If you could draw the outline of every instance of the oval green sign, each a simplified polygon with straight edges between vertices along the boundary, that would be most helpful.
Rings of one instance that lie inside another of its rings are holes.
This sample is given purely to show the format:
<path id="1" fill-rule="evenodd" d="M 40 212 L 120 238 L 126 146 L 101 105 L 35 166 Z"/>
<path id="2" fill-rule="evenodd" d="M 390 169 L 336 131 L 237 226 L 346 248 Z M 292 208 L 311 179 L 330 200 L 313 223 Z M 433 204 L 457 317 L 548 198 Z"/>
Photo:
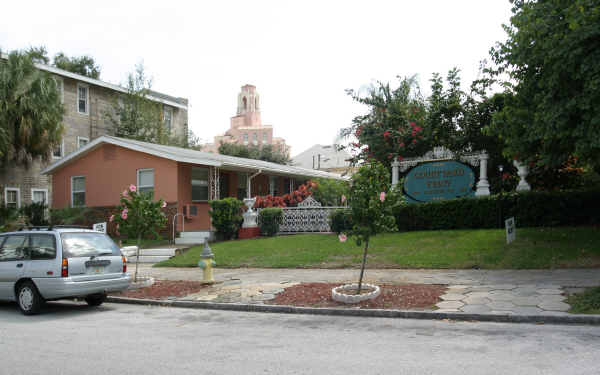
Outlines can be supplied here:
<path id="1" fill-rule="evenodd" d="M 411 169 L 405 177 L 403 187 L 403 191 L 409 202 L 426 202 L 450 199 L 475 195 L 473 189 L 475 178 L 473 170 L 467 165 L 457 161 L 437 161 L 423 163 Z"/>

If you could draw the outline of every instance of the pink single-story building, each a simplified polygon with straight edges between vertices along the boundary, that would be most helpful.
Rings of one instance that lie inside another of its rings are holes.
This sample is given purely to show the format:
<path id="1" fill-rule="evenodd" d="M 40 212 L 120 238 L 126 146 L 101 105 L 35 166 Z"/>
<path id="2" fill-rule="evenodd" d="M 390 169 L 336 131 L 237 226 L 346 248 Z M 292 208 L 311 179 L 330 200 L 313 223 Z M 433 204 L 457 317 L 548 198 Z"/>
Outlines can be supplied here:
<path id="1" fill-rule="evenodd" d="M 165 200 L 171 209 L 169 220 L 171 225 L 175 212 L 185 217 L 185 231 L 211 231 L 208 201 L 228 197 L 244 198 L 270 194 L 281 195 L 288 193 L 307 180 L 317 178 L 346 179 L 337 174 L 256 160 L 227 156 L 109 136 L 102 136 L 47 167 L 42 173 L 52 176 L 52 208 L 83 207 L 111 207 L 118 206 L 121 192 L 131 184 L 136 185 L 140 191 L 152 191 L 155 198 Z"/>

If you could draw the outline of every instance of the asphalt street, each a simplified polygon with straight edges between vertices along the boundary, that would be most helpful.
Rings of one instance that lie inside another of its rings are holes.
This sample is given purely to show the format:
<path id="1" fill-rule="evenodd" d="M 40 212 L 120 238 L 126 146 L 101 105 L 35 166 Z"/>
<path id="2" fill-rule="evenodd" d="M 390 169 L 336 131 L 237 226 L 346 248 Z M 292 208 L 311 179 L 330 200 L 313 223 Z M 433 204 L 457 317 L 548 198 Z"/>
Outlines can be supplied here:
<path id="1" fill-rule="evenodd" d="M 14 303 L 0 303 L 0 374 L 63 374 L 379 374 L 600 374 L 600 326 L 539 325 L 321 316 L 231 312 L 113 304 L 92 308 L 83 303 L 56 302 L 48 304 L 42 315 L 28 317 L 21 315 Z"/>

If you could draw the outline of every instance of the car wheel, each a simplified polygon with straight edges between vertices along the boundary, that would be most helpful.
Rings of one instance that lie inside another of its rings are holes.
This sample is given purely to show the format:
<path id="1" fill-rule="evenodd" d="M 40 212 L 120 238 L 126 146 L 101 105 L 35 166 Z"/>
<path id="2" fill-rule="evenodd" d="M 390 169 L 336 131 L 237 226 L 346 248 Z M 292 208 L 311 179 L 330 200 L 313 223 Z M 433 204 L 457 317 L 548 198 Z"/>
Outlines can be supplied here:
<path id="1" fill-rule="evenodd" d="M 106 298 L 106 294 L 102 293 L 101 294 L 97 294 L 86 296 L 85 300 L 89 306 L 99 306 L 104 302 Z"/>
<path id="2" fill-rule="evenodd" d="M 45 302 L 35 286 L 31 281 L 25 281 L 18 285 L 16 292 L 17 302 L 19 308 L 24 315 L 33 315 L 38 313 Z"/>

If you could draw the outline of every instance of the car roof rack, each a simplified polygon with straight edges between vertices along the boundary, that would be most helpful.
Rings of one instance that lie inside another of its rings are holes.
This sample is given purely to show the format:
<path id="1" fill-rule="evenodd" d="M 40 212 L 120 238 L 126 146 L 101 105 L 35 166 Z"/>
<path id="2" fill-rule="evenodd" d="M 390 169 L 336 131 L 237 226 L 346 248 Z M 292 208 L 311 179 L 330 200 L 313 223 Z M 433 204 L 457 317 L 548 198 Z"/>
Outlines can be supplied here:
<path id="1" fill-rule="evenodd" d="M 26 230 L 35 231 L 43 231 L 41 230 L 51 231 L 55 229 L 69 229 L 67 228 L 76 229 L 92 229 L 88 226 L 74 225 L 50 225 L 48 226 L 24 226 L 20 227 L 17 231 L 22 231 Z"/>

